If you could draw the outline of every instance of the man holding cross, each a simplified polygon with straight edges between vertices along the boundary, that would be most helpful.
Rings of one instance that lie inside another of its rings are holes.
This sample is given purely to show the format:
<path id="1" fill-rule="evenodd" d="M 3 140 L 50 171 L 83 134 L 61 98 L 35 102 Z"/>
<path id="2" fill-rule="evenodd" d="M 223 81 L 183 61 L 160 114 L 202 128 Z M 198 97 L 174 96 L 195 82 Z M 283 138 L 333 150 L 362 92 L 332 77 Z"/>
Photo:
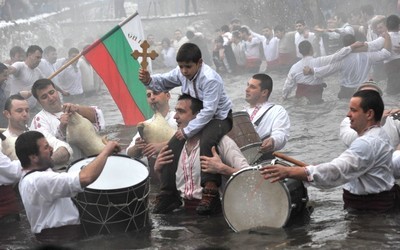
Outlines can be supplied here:
<path id="1" fill-rule="evenodd" d="M 182 45 L 177 54 L 177 59 L 178 67 L 167 73 L 152 75 L 144 68 L 140 69 L 139 74 L 139 79 L 147 86 L 151 89 L 157 91 L 168 91 L 175 87 L 181 87 L 183 93 L 203 101 L 203 107 L 195 119 L 191 120 L 185 128 L 179 129 L 169 142 L 168 147 L 173 151 L 174 155 L 172 163 L 164 166 L 161 172 L 161 191 L 157 198 L 153 212 L 162 214 L 171 212 L 180 205 L 175 202 L 180 194 L 176 191 L 175 184 L 175 174 L 180 154 L 186 140 L 201 132 L 200 143 L 200 155 L 205 156 L 212 157 L 211 148 L 217 145 L 221 138 L 231 130 L 232 126 L 232 103 L 225 92 L 222 78 L 209 66 L 203 63 L 201 51 L 197 45 L 190 43 L 186 43 Z M 201 184 L 203 188 L 202 198 L 196 210 L 199 214 L 203 215 L 212 214 L 220 202 L 218 188 L 221 183 L 221 176 L 217 174 L 212 174 L 201 172 Z"/>

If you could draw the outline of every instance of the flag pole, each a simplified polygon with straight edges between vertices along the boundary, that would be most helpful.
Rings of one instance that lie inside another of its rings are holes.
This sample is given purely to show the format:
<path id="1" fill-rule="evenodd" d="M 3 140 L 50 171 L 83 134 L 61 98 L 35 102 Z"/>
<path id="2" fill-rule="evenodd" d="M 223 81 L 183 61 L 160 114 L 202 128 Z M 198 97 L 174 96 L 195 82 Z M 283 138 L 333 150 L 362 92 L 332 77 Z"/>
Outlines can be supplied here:
<path id="1" fill-rule="evenodd" d="M 48 79 L 52 79 L 66 68 L 72 64 L 76 61 L 82 56 L 89 52 L 92 48 L 96 46 L 102 41 L 109 36 L 114 33 L 114 31 L 128 22 L 136 16 L 138 15 L 138 12 L 137 11 L 128 17 L 120 23 L 109 32 L 101 38 L 96 41 L 91 45 L 87 48 L 81 52 L 76 56 L 70 60 L 65 64 L 58 69 L 48 77 Z"/>
<path id="2" fill-rule="evenodd" d="M 53 78 L 66 68 L 75 62 L 83 55 L 81 51 L 80 53 L 73 58 L 71 59 L 59 68 L 53 73 L 48 77 L 48 79 L 52 79 Z"/>

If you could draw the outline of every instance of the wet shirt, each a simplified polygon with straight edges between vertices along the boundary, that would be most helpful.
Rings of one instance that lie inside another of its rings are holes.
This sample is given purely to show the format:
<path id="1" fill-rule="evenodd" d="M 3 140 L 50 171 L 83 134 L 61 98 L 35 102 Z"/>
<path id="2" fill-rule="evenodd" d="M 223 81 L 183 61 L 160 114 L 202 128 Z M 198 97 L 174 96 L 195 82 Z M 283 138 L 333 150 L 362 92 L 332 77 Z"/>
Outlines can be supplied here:
<path id="1" fill-rule="evenodd" d="M 150 89 L 163 92 L 168 91 L 176 87 L 181 87 L 181 92 L 203 101 L 203 107 L 195 119 L 191 120 L 188 125 L 183 130 L 188 139 L 190 138 L 199 132 L 208 124 L 211 119 L 216 119 L 223 120 L 227 118 L 229 112 L 232 108 L 232 103 L 225 91 L 223 81 L 219 74 L 207 65 L 203 63 L 197 74 L 196 74 L 192 80 L 188 80 L 180 71 L 179 66 L 169 72 L 162 74 L 151 75 L 152 80 L 149 85 Z"/>
<path id="2" fill-rule="evenodd" d="M 12 75 L 10 77 L 8 81 L 9 81 L 10 89 L 10 94 L 16 94 L 21 91 L 24 90 L 30 91 L 34 82 L 39 79 L 44 77 L 42 73 L 38 68 L 32 69 L 28 67 L 25 62 L 15 62 L 15 63 L 11 65 L 16 69 L 16 72 Z M 28 100 L 30 108 L 36 107 L 35 106 L 37 102 L 37 101 L 32 95 Z"/>
<path id="3" fill-rule="evenodd" d="M 353 194 L 358 195 L 374 194 L 389 190 L 393 187 L 395 180 L 393 176 L 392 161 L 392 156 L 393 148 L 390 144 L 389 138 L 385 131 L 379 127 L 375 127 L 365 132 L 365 134 L 356 138 L 347 150 L 343 152 L 340 156 L 334 159 L 330 162 L 317 165 L 310 165 L 306 167 L 308 170 L 313 181 L 306 184 L 322 188 L 331 188 L 343 185 L 343 188 Z"/>
<path id="4" fill-rule="evenodd" d="M 5 155 L 1 152 L 0 153 L 0 186 L 3 185 L 8 185 L 16 183 L 20 178 L 22 174 L 22 168 L 20 163 L 19 160 L 16 160 L 12 161 Z"/>
<path id="5" fill-rule="evenodd" d="M 38 171 L 21 178 L 19 185 L 19 189 L 22 201 L 24 205 L 27 216 L 29 222 L 33 233 L 40 233 L 43 229 L 59 227 L 67 225 L 75 225 L 80 223 L 79 216 L 79 212 L 77 208 L 74 204 L 71 198 L 84 189 L 80 186 L 79 176 L 79 172 L 73 173 L 58 173 L 54 172 L 50 169 L 43 171 Z M 28 172 L 24 171 L 24 175 Z"/>
<path id="6" fill-rule="evenodd" d="M 287 112 L 282 106 L 274 104 L 269 102 L 264 102 L 259 108 L 252 121 L 252 122 L 256 131 L 262 140 L 268 138 L 274 138 L 274 151 L 282 149 L 286 144 L 289 138 L 290 128 L 290 120 Z M 244 110 L 251 116 L 255 108 L 251 108 L 249 107 Z M 254 123 L 262 117 L 263 116 L 258 125 L 254 124 Z M 269 108 L 273 105 L 273 106 L 270 110 Z M 264 112 L 265 114 L 263 117 Z"/>
<path id="7" fill-rule="evenodd" d="M 352 88 L 356 88 L 362 83 L 367 81 L 369 77 L 370 69 L 374 63 L 382 61 L 390 56 L 391 54 L 388 50 L 384 49 L 374 52 L 368 52 L 352 53 L 342 60 L 332 64 L 327 65 L 322 67 L 318 67 L 314 68 L 314 76 L 317 78 L 322 78 L 330 75 L 334 73 L 339 71 L 340 75 L 340 85 L 344 87 Z"/>
<path id="8" fill-rule="evenodd" d="M 297 84 L 318 85 L 323 83 L 323 77 L 315 75 L 304 75 L 303 70 L 305 66 L 312 68 L 321 67 L 327 65 L 327 67 L 334 62 L 338 62 L 351 53 L 351 47 L 345 47 L 340 50 L 336 53 L 332 55 L 319 57 L 315 58 L 311 56 L 306 56 L 292 66 L 289 72 L 283 87 L 283 97 L 287 98 L 290 94 L 297 86 Z"/>

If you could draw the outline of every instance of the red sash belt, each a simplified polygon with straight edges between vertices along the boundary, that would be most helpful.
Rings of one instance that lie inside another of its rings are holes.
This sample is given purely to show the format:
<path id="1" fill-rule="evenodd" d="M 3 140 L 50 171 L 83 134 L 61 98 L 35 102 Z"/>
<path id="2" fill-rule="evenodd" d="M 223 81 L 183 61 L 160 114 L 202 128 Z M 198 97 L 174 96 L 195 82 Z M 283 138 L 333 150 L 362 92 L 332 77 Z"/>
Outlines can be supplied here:
<path id="1" fill-rule="evenodd" d="M 387 212 L 396 210 L 399 208 L 400 196 L 400 188 L 396 183 L 391 190 L 375 194 L 361 195 L 357 195 L 353 194 L 348 191 L 343 189 L 344 208 L 350 208 L 358 210 L 366 211 Z"/>
<path id="2" fill-rule="evenodd" d="M 0 218 L 1 218 L 8 215 L 17 214 L 19 213 L 20 209 L 17 196 L 15 191 L 14 190 L 12 185 L 1 185 L 0 188 Z"/>

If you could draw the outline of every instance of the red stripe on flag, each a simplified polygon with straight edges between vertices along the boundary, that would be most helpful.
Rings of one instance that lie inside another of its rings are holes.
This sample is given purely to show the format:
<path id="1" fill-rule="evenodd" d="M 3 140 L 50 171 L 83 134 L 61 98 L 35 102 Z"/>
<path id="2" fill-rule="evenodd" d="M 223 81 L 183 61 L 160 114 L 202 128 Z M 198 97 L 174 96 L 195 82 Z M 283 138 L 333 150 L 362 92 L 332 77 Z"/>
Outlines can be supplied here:
<path id="1" fill-rule="evenodd" d="M 126 84 L 121 76 L 119 71 L 113 59 L 106 48 L 103 43 L 100 43 L 94 47 L 84 55 L 105 83 L 110 93 L 117 105 L 123 117 L 124 121 L 126 125 L 135 125 L 139 122 L 145 120 L 145 118 L 139 108 L 134 101 L 128 89 Z"/>

